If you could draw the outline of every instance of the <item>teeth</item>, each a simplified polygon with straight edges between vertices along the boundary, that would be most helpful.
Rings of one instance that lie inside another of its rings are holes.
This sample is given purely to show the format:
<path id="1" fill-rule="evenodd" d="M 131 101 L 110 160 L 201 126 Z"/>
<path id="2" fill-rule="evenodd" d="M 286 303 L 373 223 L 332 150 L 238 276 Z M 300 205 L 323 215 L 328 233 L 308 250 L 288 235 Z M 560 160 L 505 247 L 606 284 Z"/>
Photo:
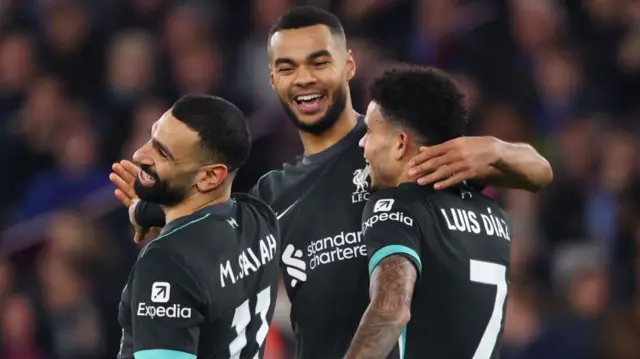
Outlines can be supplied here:
<path id="1" fill-rule="evenodd" d="M 304 95 L 296 97 L 296 100 L 299 101 L 311 101 L 322 97 L 324 95 L 318 94 L 311 94 L 309 95 Z"/>

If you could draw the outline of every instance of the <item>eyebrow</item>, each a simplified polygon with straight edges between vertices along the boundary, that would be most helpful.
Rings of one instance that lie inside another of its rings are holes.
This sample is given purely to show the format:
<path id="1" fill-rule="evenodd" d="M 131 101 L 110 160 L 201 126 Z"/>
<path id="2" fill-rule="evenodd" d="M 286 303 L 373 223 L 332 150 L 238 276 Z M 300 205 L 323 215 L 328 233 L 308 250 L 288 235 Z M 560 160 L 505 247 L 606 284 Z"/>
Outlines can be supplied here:
<path id="1" fill-rule="evenodd" d="M 332 57 L 330 52 L 327 50 L 319 50 L 314 52 L 307 56 L 307 60 L 312 60 L 316 59 L 320 57 Z M 287 64 L 293 64 L 296 62 L 291 59 L 292 58 L 283 57 L 279 57 L 274 61 L 274 65 Z"/>
<path id="2" fill-rule="evenodd" d="M 169 151 L 167 147 L 159 141 L 153 138 L 151 140 L 153 146 L 157 149 L 161 150 L 170 160 L 174 161 L 176 159 L 175 158 L 171 152 L 172 151 Z"/>

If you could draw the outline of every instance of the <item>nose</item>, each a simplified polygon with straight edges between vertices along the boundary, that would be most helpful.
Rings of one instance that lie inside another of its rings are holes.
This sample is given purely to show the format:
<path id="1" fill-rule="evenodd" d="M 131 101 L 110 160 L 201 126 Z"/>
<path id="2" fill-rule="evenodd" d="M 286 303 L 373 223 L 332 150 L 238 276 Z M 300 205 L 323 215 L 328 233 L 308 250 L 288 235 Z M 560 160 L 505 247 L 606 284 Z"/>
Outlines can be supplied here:
<path id="1" fill-rule="evenodd" d="M 150 153 L 150 144 L 151 143 L 147 142 L 134 153 L 132 158 L 134 162 L 140 165 L 153 165 L 153 161 L 151 156 Z"/>
<path id="2" fill-rule="evenodd" d="M 368 135 L 369 134 L 366 134 L 360 139 L 359 143 L 359 147 L 365 148 L 363 147 L 365 147 Z"/>
<path id="3" fill-rule="evenodd" d="M 298 86 L 305 87 L 309 85 L 313 84 L 317 81 L 316 80 L 311 71 L 305 66 L 300 66 L 296 74 L 297 75 L 294 81 L 294 84 Z"/>

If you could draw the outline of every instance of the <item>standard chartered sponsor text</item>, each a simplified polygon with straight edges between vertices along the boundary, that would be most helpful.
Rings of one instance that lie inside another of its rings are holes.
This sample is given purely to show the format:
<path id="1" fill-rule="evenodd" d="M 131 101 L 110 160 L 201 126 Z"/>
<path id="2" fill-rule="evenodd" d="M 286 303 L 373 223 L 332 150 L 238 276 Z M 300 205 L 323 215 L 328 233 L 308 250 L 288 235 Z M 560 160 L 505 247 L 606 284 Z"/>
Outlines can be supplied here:
<path id="1" fill-rule="evenodd" d="M 312 242 L 307 246 L 307 253 L 309 260 L 309 266 L 312 270 L 321 265 L 332 263 L 338 261 L 347 260 L 360 257 L 367 257 L 366 245 L 362 241 L 362 231 L 352 232 L 346 232 L 342 231 L 333 236 L 329 236 Z"/>

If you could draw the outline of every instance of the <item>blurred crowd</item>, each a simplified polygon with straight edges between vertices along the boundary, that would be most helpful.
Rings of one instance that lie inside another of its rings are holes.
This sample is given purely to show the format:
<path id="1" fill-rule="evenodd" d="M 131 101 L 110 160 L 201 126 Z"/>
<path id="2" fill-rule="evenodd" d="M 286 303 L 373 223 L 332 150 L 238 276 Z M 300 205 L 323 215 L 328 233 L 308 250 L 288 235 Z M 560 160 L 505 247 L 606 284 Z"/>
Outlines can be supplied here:
<path id="1" fill-rule="evenodd" d="M 1 0 L 0 5 L 0 165 L 5 169 L 0 179 L 0 359 L 115 359 L 121 337 L 116 315 L 119 296 L 137 252 L 125 212 L 114 198 L 108 175 L 112 161 L 128 157 L 148 139 L 151 124 L 183 93 L 209 93 L 225 97 L 238 105 L 250 119 L 254 145 L 251 158 L 238 177 L 235 190 L 245 191 L 260 175 L 301 153 L 301 145 L 268 82 L 267 29 L 291 6 L 304 3 L 329 9 L 342 18 L 358 68 L 351 88 L 356 110 L 365 111 L 367 100 L 367 82 L 389 64 L 397 60 L 440 67 L 452 73 L 466 96 L 472 134 L 496 136 L 507 141 L 531 143 L 554 164 L 555 182 L 539 194 L 491 188 L 487 191 L 505 206 L 515 223 L 508 303 L 502 352 L 505 359 L 640 359 L 640 158 L 638 152 L 640 101 L 640 0 L 247 0 Z M 289 359 L 293 351 L 286 296 L 282 291 L 268 342 L 267 359 Z"/>

